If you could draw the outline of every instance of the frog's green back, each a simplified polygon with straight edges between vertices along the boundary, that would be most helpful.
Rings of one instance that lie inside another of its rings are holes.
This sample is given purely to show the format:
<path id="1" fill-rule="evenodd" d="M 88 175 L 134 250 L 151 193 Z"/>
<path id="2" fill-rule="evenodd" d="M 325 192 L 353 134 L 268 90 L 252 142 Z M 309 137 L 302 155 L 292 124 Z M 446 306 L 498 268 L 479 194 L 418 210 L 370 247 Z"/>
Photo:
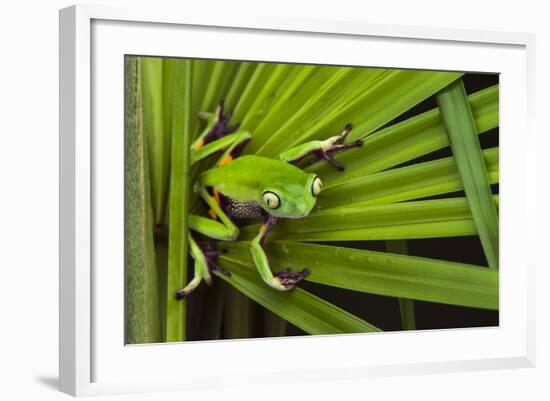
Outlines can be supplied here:
<path id="1" fill-rule="evenodd" d="M 293 165 L 282 161 L 253 155 L 246 155 L 238 158 L 225 165 L 205 171 L 201 176 L 201 184 L 216 188 L 223 194 L 233 199 L 241 201 L 259 201 L 264 191 L 270 189 L 274 189 L 297 194 L 309 190 L 310 175 Z"/>

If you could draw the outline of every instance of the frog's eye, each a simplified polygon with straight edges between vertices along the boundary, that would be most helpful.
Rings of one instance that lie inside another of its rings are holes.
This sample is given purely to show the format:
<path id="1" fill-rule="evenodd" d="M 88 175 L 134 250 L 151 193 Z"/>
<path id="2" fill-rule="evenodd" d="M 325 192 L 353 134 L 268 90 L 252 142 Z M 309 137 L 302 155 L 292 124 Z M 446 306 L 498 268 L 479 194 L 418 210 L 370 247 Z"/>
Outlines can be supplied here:
<path id="1" fill-rule="evenodd" d="M 263 200 L 266 205 L 271 209 L 277 209 L 280 205 L 280 200 L 278 195 L 273 192 L 269 191 L 265 191 L 263 195 Z"/>
<path id="2" fill-rule="evenodd" d="M 312 183 L 312 192 L 313 196 L 318 196 L 322 189 L 322 182 L 319 177 L 315 177 L 315 178 Z"/>

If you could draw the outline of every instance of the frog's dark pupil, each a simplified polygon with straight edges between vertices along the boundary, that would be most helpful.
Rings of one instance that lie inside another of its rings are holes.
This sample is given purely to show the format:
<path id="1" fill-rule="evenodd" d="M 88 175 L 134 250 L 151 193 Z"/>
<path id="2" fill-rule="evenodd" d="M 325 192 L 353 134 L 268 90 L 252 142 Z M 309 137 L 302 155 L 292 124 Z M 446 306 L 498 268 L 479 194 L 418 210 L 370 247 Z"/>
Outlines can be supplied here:
<path id="1" fill-rule="evenodd" d="M 267 206 L 271 208 L 272 209 L 277 209 L 280 205 L 280 199 L 277 194 L 274 193 L 270 191 L 266 191 L 264 194 L 264 196 L 268 194 L 269 194 L 275 197 L 277 199 L 272 198 L 271 196 L 267 196 L 266 200 L 267 204 Z"/>
<path id="2" fill-rule="evenodd" d="M 322 183 L 320 181 L 319 177 L 315 177 L 312 183 L 311 190 L 313 196 L 316 197 L 317 195 L 315 192 L 316 183 L 319 187 L 319 192 L 322 187 Z"/>

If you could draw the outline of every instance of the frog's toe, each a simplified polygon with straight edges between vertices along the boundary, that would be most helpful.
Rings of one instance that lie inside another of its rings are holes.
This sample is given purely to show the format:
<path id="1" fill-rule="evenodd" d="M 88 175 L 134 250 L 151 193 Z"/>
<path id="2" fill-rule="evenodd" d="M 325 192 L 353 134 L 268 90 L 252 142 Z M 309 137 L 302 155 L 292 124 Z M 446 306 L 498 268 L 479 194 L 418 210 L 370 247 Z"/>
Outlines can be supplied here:
<path id="1" fill-rule="evenodd" d="M 214 262 L 210 260 L 208 262 L 208 267 L 210 272 L 217 273 L 221 274 L 227 277 L 231 277 L 231 275 L 230 271 L 220 266 Z"/>
<path id="2" fill-rule="evenodd" d="M 303 269 L 302 271 L 294 272 L 289 269 L 285 269 L 278 272 L 274 273 L 274 277 L 277 282 L 280 286 L 282 290 L 289 290 L 293 288 L 298 283 L 307 277 L 311 272 L 307 269 Z"/>
<path id="3" fill-rule="evenodd" d="M 345 150 L 362 146 L 364 141 L 360 139 L 347 143 L 343 143 L 347 136 L 353 128 L 351 124 L 347 124 L 339 135 L 331 137 L 325 141 L 321 142 L 321 147 L 313 150 L 307 153 L 313 156 L 313 159 L 308 164 L 314 164 L 322 160 L 326 161 L 339 171 L 345 171 L 345 165 L 334 159 L 333 154 Z"/>
<path id="4" fill-rule="evenodd" d="M 201 147 L 207 144 L 215 141 L 238 130 L 240 126 L 239 124 L 235 124 L 230 126 L 228 125 L 230 120 L 232 116 L 232 112 L 224 113 L 223 101 L 221 101 L 218 106 L 215 113 L 215 120 L 213 124 L 208 132 L 202 139 L 199 146 Z M 203 118 L 207 118 L 208 113 L 204 113 L 200 112 L 198 116 L 203 116 Z"/>

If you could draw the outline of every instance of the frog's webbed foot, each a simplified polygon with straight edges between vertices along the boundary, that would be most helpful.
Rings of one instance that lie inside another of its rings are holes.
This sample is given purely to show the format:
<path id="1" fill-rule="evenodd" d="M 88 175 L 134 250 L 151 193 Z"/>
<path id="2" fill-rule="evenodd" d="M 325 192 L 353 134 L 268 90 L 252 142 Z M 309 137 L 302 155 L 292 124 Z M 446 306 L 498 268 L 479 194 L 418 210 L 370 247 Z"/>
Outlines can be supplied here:
<path id="1" fill-rule="evenodd" d="M 219 273 L 231 278 L 231 273 L 226 269 L 217 264 L 217 258 L 228 251 L 224 249 L 216 249 L 215 244 L 218 242 L 210 240 L 203 248 L 200 248 L 206 260 L 207 265 L 208 269 L 211 273 Z"/>
<path id="2" fill-rule="evenodd" d="M 224 114 L 224 105 L 222 100 L 214 113 L 204 112 L 199 112 L 199 117 L 207 121 L 208 125 L 208 131 L 200 138 L 198 143 L 194 144 L 196 149 L 221 138 L 238 130 L 240 126 L 239 123 L 228 127 L 228 124 L 232 116 L 231 112 Z"/>
<path id="3" fill-rule="evenodd" d="M 212 243 L 208 243 L 203 249 L 198 245 L 190 235 L 190 248 L 191 254 L 194 259 L 195 266 L 193 279 L 188 283 L 186 287 L 178 291 L 175 296 L 178 301 L 188 296 L 200 283 L 203 279 L 210 285 L 212 281 L 211 273 L 216 273 L 231 277 L 231 273 L 226 269 L 217 264 L 217 258 L 227 251 L 223 250 L 218 250 L 213 248 Z"/>
<path id="4" fill-rule="evenodd" d="M 348 123 L 344 128 L 344 129 L 339 135 L 331 137 L 326 140 L 321 142 L 321 146 L 317 149 L 310 151 L 314 158 L 309 164 L 313 164 L 321 160 L 325 160 L 340 171 L 345 171 L 345 165 L 335 160 L 331 154 L 348 149 L 362 146 L 364 142 L 360 139 L 349 143 L 343 143 L 345 139 L 352 130 L 352 124 Z"/>
<path id="5" fill-rule="evenodd" d="M 258 235 L 251 241 L 250 250 L 257 269 L 263 281 L 271 287 L 279 291 L 287 291 L 293 289 L 295 285 L 304 279 L 311 273 L 306 268 L 301 271 L 293 271 L 287 269 L 276 272 L 272 271 L 267 255 L 263 247 L 265 238 L 268 233 L 274 225 L 278 222 L 279 218 L 274 216 L 268 215 L 264 224 L 260 228 Z"/>
<path id="6" fill-rule="evenodd" d="M 289 269 L 284 269 L 284 270 L 273 273 L 274 278 L 279 285 L 278 289 L 285 290 L 290 290 L 294 288 L 296 284 L 304 279 L 309 276 L 310 272 L 308 269 L 303 269 L 302 271 L 298 271 L 294 272 Z"/>
<path id="7" fill-rule="evenodd" d="M 364 142 L 360 139 L 349 143 L 343 143 L 345 139 L 352 129 L 352 124 L 347 124 L 339 135 L 334 136 L 322 141 L 318 140 L 314 140 L 292 148 L 285 151 L 280 154 L 279 158 L 284 161 L 296 165 L 303 160 L 312 156 L 312 158 L 307 165 L 311 165 L 324 159 L 337 169 L 341 171 L 345 170 L 345 166 L 341 163 L 335 160 L 331 154 L 348 149 L 362 146 Z"/>
<path id="8" fill-rule="evenodd" d="M 224 250 L 208 251 L 208 250 L 204 252 L 207 261 L 207 265 L 210 272 L 214 273 L 218 273 L 223 275 L 227 277 L 231 277 L 231 273 L 226 269 L 217 264 L 217 257 L 227 252 Z"/>

